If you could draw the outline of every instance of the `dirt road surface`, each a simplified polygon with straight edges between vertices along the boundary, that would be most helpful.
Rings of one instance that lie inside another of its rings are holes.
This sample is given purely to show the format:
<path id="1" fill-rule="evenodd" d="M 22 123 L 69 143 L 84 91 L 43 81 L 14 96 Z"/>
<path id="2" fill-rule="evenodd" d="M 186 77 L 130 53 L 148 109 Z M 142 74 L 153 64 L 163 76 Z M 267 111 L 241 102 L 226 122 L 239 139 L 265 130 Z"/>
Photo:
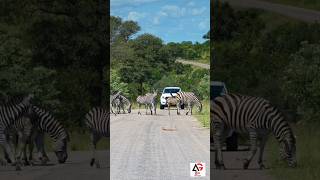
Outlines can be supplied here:
<path id="1" fill-rule="evenodd" d="M 0 179 L 3 180 L 89 180 L 105 180 L 109 179 L 108 168 L 109 168 L 108 161 L 108 151 L 98 151 L 97 156 L 100 160 L 101 168 L 97 169 L 94 167 L 90 167 L 89 163 L 91 158 L 91 152 L 81 151 L 74 151 L 69 153 L 69 158 L 65 164 L 58 164 L 55 156 L 52 152 L 48 154 L 51 161 L 45 166 L 38 165 L 31 167 L 30 166 L 22 167 L 22 171 L 15 171 L 13 166 L 0 166 Z"/>
<path id="2" fill-rule="evenodd" d="M 138 115 L 136 110 L 129 114 L 124 114 L 115 116 L 111 116 L 111 136 L 110 140 L 111 146 L 111 161 L 110 170 L 111 180 L 178 180 L 195 179 L 190 177 L 190 162 L 203 161 L 206 165 L 207 177 L 199 177 L 196 179 L 205 179 L 209 180 L 210 169 L 209 133 L 209 129 L 201 127 L 200 123 L 192 116 L 186 116 L 185 114 L 178 116 L 173 109 L 169 117 L 167 110 L 157 110 L 157 116 L 146 115 L 144 110 L 142 115 Z"/>
<path id="3" fill-rule="evenodd" d="M 225 166 L 228 169 L 224 170 L 219 170 L 215 168 L 214 161 L 214 152 L 211 152 L 211 179 L 214 180 L 252 180 L 256 179 L 263 180 L 270 180 L 274 179 L 265 171 L 267 170 L 260 170 L 258 165 L 257 162 L 257 153 L 255 157 L 250 164 L 249 168 L 246 170 L 242 169 L 243 163 L 242 159 L 246 157 L 248 152 L 246 151 L 230 152 L 225 152 L 224 150 L 223 155 Z"/>
<path id="4" fill-rule="evenodd" d="M 268 2 L 266 2 L 259 0 L 224 0 L 222 1 L 226 1 L 230 3 L 230 5 L 241 8 L 254 8 L 263 9 L 270 12 L 274 12 L 280 14 L 296 19 L 307 22 L 311 22 L 320 21 L 320 12 L 318 11 L 307 9 L 292 6 L 286 5 L 277 4 Z"/>
<path id="5" fill-rule="evenodd" d="M 193 61 L 187 60 L 177 59 L 176 61 L 181 63 L 184 64 L 188 64 L 202 68 L 206 69 L 210 69 L 210 65 L 208 64 L 201 63 Z"/>

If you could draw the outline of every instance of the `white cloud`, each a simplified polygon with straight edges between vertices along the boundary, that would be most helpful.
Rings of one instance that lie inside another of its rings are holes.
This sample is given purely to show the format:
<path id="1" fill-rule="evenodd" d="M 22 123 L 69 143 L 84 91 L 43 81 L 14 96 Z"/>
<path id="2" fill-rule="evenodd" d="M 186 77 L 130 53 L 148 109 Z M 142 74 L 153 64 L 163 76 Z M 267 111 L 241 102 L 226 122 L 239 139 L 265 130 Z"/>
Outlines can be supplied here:
<path id="1" fill-rule="evenodd" d="M 128 13 L 128 17 L 127 18 L 128 20 L 137 21 L 140 19 L 145 17 L 145 13 L 140 13 L 133 11 L 132 11 Z"/>
<path id="2" fill-rule="evenodd" d="M 194 15 L 199 15 L 205 12 L 206 8 L 207 7 L 202 7 L 200 8 L 196 8 L 192 9 L 191 14 Z"/>
<path id="3" fill-rule="evenodd" d="M 167 6 L 163 6 L 161 12 L 159 13 L 167 14 L 168 16 L 175 17 L 181 17 L 185 15 L 186 9 L 187 8 L 182 7 L 184 8 L 177 7 L 179 6 L 171 5 L 165 5 Z"/>
<path id="4" fill-rule="evenodd" d="M 158 1 L 160 0 L 111 0 L 110 3 L 112 6 L 116 6 L 129 5 L 138 5 L 140 4 L 152 2 Z"/>

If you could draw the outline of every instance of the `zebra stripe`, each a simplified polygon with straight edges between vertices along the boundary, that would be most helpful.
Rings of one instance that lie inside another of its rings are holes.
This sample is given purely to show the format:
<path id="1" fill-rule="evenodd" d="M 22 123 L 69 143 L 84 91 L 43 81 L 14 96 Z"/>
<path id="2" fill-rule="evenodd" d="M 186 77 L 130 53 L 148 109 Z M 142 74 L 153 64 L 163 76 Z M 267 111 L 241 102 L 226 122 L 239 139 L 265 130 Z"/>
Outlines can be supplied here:
<path id="1" fill-rule="evenodd" d="M 68 133 L 61 123 L 55 119 L 53 115 L 49 112 L 43 109 L 36 106 L 32 106 L 33 112 L 31 118 L 32 116 L 32 121 L 39 131 L 42 132 L 48 133 L 49 135 L 53 140 L 55 144 L 55 148 L 54 149 L 59 162 L 60 163 L 64 163 L 68 157 L 67 150 L 67 141 L 69 141 L 69 137 Z M 43 138 L 41 139 L 37 138 L 38 143 L 37 141 L 36 143 L 38 147 L 42 147 L 44 152 L 43 143 Z"/>
<path id="2" fill-rule="evenodd" d="M 187 105 L 188 112 L 187 110 L 186 114 L 187 116 L 190 111 L 191 116 L 192 114 L 192 109 L 194 105 L 196 105 L 198 109 L 199 112 L 203 111 L 202 110 L 202 104 L 197 96 L 192 92 L 178 92 L 176 98 L 178 99 L 179 103 L 179 105 L 180 109 L 182 104 Z"/>
<path id="3" fill-rule="evenodd" d="M 156 100 L 157 92 L 153 92 L 155 93 L 147 93 L 146 95 L 142 96 L 138 96 L 136 100 L 138 104 L 139 108 L 138 114 L 142 114 L 140 113 L 140 109 L 141 105 L 145 105 L 146 113 L 147 115 L 147 110 L 149 106 L 149 108 L 152 116 L 153 112 L 154 112 L 155 115 L 156 113 Z"/>
<path id="4" fill-rule="evenodd" d="M 120 94 L 121 95 L 119 95 L 115 98 L 114 99 L 112 103 L 112 107 L 116 109 L 117 110 L 116 114 L 117 112 L 119 115 L 121 108 L 124 114 L 125 112 L 124 108 L 127 107 L 128 109 L 127 108 L 128 113 L 131 113 L 131 102 L 124 96 Z"/>
<path id="5" fill-rule="evenodd" d="M 281 146 L 286 147 L 280 149 L 280 152 L 284 158 L 288 161 L 289 166 L 296 166 L 295 149 L 295 139 L 292 131 L 288 123 L 278 109 L 271 105 L 270 102 L 262 98 L 235 94 L 228 94 L 224 96 L 215 98 L 212 103 L 210 112 L 211 116 L 211 130 L 215 149 L 216 157 L 215 163 L 218 168 L 224 168 L 221 149 L 221 143 L 225 135 L 232 131 L 249 134 L 251 147 L 250 149 L 251 153 L 245 160 L 243 166 L 246 170 L 257 150 L 257 141 L 260 140 L 260 151 L 258 161 L 260 168 L 264 168 L 263 161 L 263 150 L 269 133 L 272 132 L 275 137 L 279 141 Z"/>
<path id="6" fill-rule="evenodd" d="M 6 137 L 6 132 L 10 129 L 12 125 L 18 118 L 27 113 L 28 110 L 30 105 L 30 101 L 33 97 L 33 95 L 28 95 L 21 100 L 21 99 L 16 99 L 10 102 L 0 105 L 0 144 L 3 148 L 8 154 L 8 158 L 12 160 L 16 160 L 17 159 L 18 160 L 16 164 L 16 170 L 21 170 L 20 164 L 18 155 L 15 159 L 13 157 L 13 153 L 7 141 Z M 1 158 L 0 161 L 4 161 Z"/>
<path id="7" fill-rule="evenodd" d="M 91 142 L 90 146 L 92 150 L 92 158 L 90 163 L 91 167 L 94 163 L 98 169 L 100 166 L 98 159 L 96 162 L 95 158 L 95 154 L 96 146 L 97 142 L 102 138 L 100 137 L 110 137 L 110 115 L 107 111 L 106 109 L 99 107 L 95 107 L 87 113 L 85 117 L 85 121 L 87 126 L 90 131 L 91 138 Z"/>

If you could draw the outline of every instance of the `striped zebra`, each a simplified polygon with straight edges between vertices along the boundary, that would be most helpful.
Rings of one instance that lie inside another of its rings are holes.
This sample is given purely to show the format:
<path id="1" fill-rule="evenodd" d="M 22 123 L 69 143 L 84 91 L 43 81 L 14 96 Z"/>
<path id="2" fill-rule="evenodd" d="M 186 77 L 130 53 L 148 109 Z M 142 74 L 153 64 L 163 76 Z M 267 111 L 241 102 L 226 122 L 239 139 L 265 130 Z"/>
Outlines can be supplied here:
<path id="1" fill-rule="evenodd" d="M 18 142 L 12 142 L 19 146 L 21 143 L 21 148 L 19 148 L 19 159 L 22 155 L 25 164 L 29 164 L 28 159 L 26 153 L 26 146 L 29 142 L 29 160 L 33 165 L 33 141 L 36 144 L 39 156 L 39 157 L 44 165 L 49 159 L 45 151 L 44 146 L 44 133 L 48 133 L 54 142 L 54 150 L 57 157 L 59 163 L 64 163 L 68 157 L 67 150 L 67 141 L 69 141 L 69 136 L 67 132 L 60 122 L 55 119 L 52 114 L 47 111 L 36 106 L 33 106 L 29 116 L 22 117 L 15 121 L 12 127 L 13 132 L 18 136 Z"/>
<path id="2" fill-rule="evenodd" d="M 18 157 L 14 158 L 13 157 L 13 153 L 9 143 L 8 143 L 7 139 L 7 135 L 6 135 L 9 130 L 14 122 L 15 121 L 28 112 L 30 106 L 30 102 L 33 97 L 33 95 L 29 95 L 19 100 L 16 99 L 10 102 L 0 105 L 0 144 L 4 150 L 8 153 L 8 157 L 12 160 L 16 167 L 16 170 L 21 170 L 21 162 L 20 162 Z M 0 164 L 6 164 L 6 163 L 1 157 L 0 162 Z"/>
<path id="3" fill-rule="evenodd" d="M 178 99 L 179 103 L 180 110 L 183 103 L 186 107 L 187 105 L 187 110 L 186 114 L 187 116 L 190 111 L 191 116 L 192 115 L 192 111 L 194 104 L 197 107 L 199 112 L 203 111 L 202 110 L 202 104 L 197 96 L 192 92 L 177 92 L 177 94 L 176 98 Z"/>
<path id="4" fill-rule="evenodd" d="M 156 99 L 157 93 L 156 91 L 153 93 L 147 93 L 146 95 L 142 96 L 138 96 L 136 100 L 138 104 L 139 108 L 138 114 L 140 114 L 141 116 L 140 109 L 141 105 L 145 105 L 146 113 L 147 115 L 147 109 L 149 108 L 152 116 L 153 112 L 154 112 L 155 115 L 156 113 Z"/>
<path id="5" fill-rule="evenodd" d="M 90 164 L 92 166 L 95 164 L 97 168 L 100 168 L 100 164 L 98 160 L 95 159 L 95 154 L 96 146 L 99 140 L 103 137 L 110 137 L 110 115 L 105 108 L 97 107 L 95 107 L 88 112 L 85 117 L 85 121 L 88 128 L 90 132 L 91 140 L 90 146 L 92 150 L 92 158 Z"/>
<path id="6" fill-rule="evenodd" d="M 68 141 L 70 141 L 68 132 L 66 130 L 60 122 L 54 118 L 54 116 L 49 112 L 43 109 L 36 106 L 32 106 L 33 112 L 31 117 L 32 121 L 39 131 L 40 132 L 40 136 L 36 139 L 36 143 L 41 153 L 43 158 L 46 158 L 46 154 L 44 150 L 44 139 L 43 141 L 44 136 L 43 133 L 48 133 L 49 137 L 50 136 L 54 143 L 54 151 L 57 157 L 59 163 L 63 163 L 67 160 L 68 156 L 67 149 L 67 145 Z"/>
<path id="7" fill-rule="evenodd" d="M 227 133 L 233 130 L 239 133 L 249 134 L 250 142 L 250 155 L 244 159 L 243 169 L 247 169 L 257 150 L 257 141 L 260 142 L 259 146 L 260 150 L 258 159 L 258 163 L 261 169 L 265 168 L 263 162 L 263 152 L 269 134 L 271 131 L 280 144 L 280 154 L 283 159 L 287 161 L 290 167 L 296 167 L 296 153 L 295 138 L 291 129 L 288 123 L 278 109 L 271 105 L 270 102 L 262 98 L 258 97 L 245 96 L 236 94 L 229 94 L 224 96 L 215 98 L 212 103 L 210 112 L 211 120 L 211 135 L 213 138 L 213 142 L 215 150 L 215 161 L 216 167 L 224 169 L 224 166 L 221 148 L 221 144 Z"/>
<path id="8" fill-rule="evenodd" d="M 110 95 L 110 109 L 111 113 L 112 113 L 116 115 L 116 112 L 114 112 L 114 109 L 118 110 L 117 109 L 116 100 L 120 94 L 121 92 L 122 91 L 118 91 L 118 92 L 112 95 Z"/>
<path id="9" fill-rule="evenodd" d="M 117 111 L 116 113 L 119 114 L 122 108 L 123 113 L 125 113 L 125 107 L 127 107 L 127 112 L 130 113 L 131 113 L 131 102 L 124 96 L 120 94 L 121 95 L 119 95 L 114 99 L 113 103 L 113 107 L 115 107 Z"/>
<path id="10" fill-rule="evenodd" d="M 179 102 L 177 98 L 171 94 L 171 97 L 167 97 L 166 99 L 166 103 L 168 108 L 168 113 L 170 116 L 170 112 L 171 106 L 176 106 L 177 108 L 177 114 L 180 114 L 179 109 Z"/>

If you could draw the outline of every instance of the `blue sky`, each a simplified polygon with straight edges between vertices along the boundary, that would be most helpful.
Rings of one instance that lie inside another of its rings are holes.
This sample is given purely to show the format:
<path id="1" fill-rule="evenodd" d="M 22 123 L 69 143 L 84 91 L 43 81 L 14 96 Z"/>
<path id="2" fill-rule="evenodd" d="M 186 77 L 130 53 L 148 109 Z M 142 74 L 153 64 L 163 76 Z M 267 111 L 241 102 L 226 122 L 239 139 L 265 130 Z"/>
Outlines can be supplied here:
<path id="1" fill-rule="evenodd" d="M 120 17 L 124 20 L 132 20 L 137 21 L 141 28 L 141 31 L 137 34 L 148 33 L 153 34 L 163 39 L 165 43 L 172 42 L 190 41 L 197 42 L 203 42 L 202 36 L 207 33 L 210 27 L 210 0 L 111 0 L 111 15 Z"/>

